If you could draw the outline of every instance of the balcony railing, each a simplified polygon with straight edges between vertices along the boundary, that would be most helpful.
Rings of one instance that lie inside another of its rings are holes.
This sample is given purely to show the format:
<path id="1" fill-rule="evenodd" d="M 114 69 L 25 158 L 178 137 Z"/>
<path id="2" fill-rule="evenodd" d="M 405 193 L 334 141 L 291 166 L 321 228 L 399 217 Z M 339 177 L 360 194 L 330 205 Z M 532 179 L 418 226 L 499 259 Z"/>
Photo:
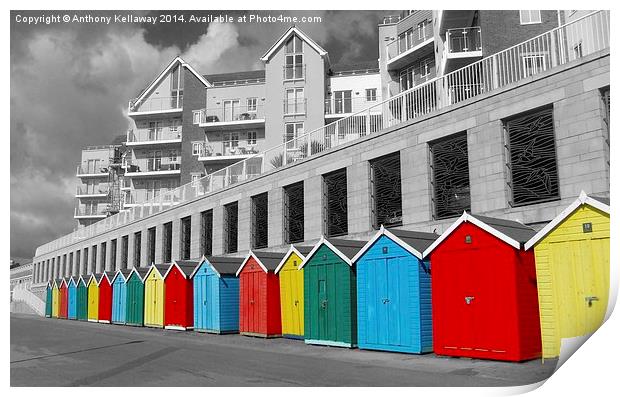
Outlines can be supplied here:
<path id="1" fill-rule="evenodd" d="M 176 171 L 180 170 L 181 162 L 179 158 L 175 161 L 170 161 L 168 157 L 163 158 L 150 158 L 134 159 L 127 162 L 127 167 L 126 171 L 130 173 L 154 172 L 167 171 Z"/>
<path id="2" fill-rule="evenodd" d="M 130 193 L 125 196 L 125 204 L 132 205 L 140 204 L 146 202 L 150 202 L 156 197 L 162 197 L 166 199 L 163 201 L 164 205 L 169 205 L 173 204 L 178 203 L 180 198 L 179 193 L 176 189 L 161 188 L 156 190 L 150 189 L 135 189 Z"/>
<path id="3" fill-rule="evenodd" d="M 106 216 L 107 214 L 106 209 L 108 209 L 104 206 L 99 206 L 95 208 L 87 207 L 83 207 L 75 208 L 74 216 Z"/>
<path id="4" fill-rule="evenodd" d="M 177 110 L 182 109 L 183 105 L 183 97 L 181 94 L 180 96 L 164 97 L 149 98 L 140 102 L 130 102 L 129 108 L 129 112 L 150 112 L 172 110 Z"/>
<path id="5" fill-rule="evenodd" d="M 256 104 L 258 105 L 249 106 L 233 105 L 220 107 L 201 109 L 200 112 L 200 124 L 222 123 L 231 122 L 239 122 L 257 120 L 264 120 L 264 104 Z"/>
<path id="6" fill-rule="evenodd" d="M 481 31 L 480 27 L 470 27 L 466 28 L 450 29 L 446 32 L 446 47 L 448 54 L 460 53 L 477 52 L 482 51 Z"/>
<path id="7" fill-rule="evenodd" d="M 161 141 L 180 140 L 182 137 L 182 128 L 180 125 L 175 128 L 167 127 L 152 128 L 132 130 L 128 130 L 127 135 L 127 143 L 154 142 Z"/>
<path id="8" fill-rule="evenodd" d="M 375 99 L 370 101 L 365 97 L 359 97 L 347 99 L 337 99 L 332 97 L 324 100 L 324 109 L 325 115 L 334 115 L 356 113 L 368 107 L 381 101 L 381 97 L 375 97 Z"/>
<path id="9" fill-rule="evenodd" d="M 283 100 L 283 109 L 284 115 L 291 115 L 306 114 L 307 110 L 307 101 L 305 98 L 303 99 L 287 100 Z"/>
<path id="10" fill-rule="evenodd" d="M 109 191 L 109 187 L 108 184 L 100 184 L 102 185 L 94 186 L 77 186 L 76 191 L 76 195 L 100 195 L 105 194 L 107 195 Z"/>
<path id="11" fill-rule="evenodd" d="M 97 166 L 80 165 L 82 164 L 78 165 L 76 171 L 76 175 L 107 175 L 109 171 L 108 168 L 109 167 Z"/>
<path id="12" fill-rule="evenodd" d="M 226 156 L 249 156 L 257 154 L 258 150 L 253 146 L 239 146 L 239 141 L 227 141 L 223 142 L 203 142 L 200 147 L 200 152 L 199 157 L 214 157 L 216 158 Z"/>
<path id="13" fill-rule="evenodd" d="M 433 37 L 432 27 L 427 26 L 425 30 L 421 31 L 417 29 L 413 29 L 412 34 L 408 34 L 401 38 L 401 36 L 387 45 L 387 51 L 388 61 L 404 53 L 426 41 Z"/>
<path id="14" fill-rule="evenodd" d="M 344 143 L 354 141 L 368 135 L 415 119 L 475 96 L 489 92 L 523 80 L 533 75 L 608 48 L 610 44 L 610 11 L 597 11 L 455 71 L 413 88 L 369 108 L 326 125 L 287 142 L 233 164 L 197 180 L 174 189 L 176 200 L 169 194 L 161 194 L 128 210 L 124 211 L 38 247 L 35 256 L 39 256 L 85 239 L 90 238 L 151 215 L 175 205 L 183 203 L 289 164 L 306 159 Z M 582 43 L 581 52 L 578 56 L 570 45 L 578 42 Z M 532 60 L 533 54 L 544 57 L 545 63 Z"/>

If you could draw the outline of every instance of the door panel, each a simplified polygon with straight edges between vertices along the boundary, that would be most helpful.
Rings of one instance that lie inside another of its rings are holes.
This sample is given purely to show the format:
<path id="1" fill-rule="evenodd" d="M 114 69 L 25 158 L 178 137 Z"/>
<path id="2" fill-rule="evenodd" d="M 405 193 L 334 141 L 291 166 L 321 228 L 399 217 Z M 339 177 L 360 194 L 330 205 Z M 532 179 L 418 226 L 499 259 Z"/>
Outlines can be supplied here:
<path id="1" fill-rule="evenodd" d="M 321 265 L 317 266 L 317 270 L 318 308 L 318 331 L 319 339 L 324 340 L 328 339 L 328 303 L 326 265 Z"/>
<path id="2" fill-rule="evenodd" d="M 387 302 L 386 306 L 387 316 L 388 344 L 394 346 L 399 346 L 402 344 L 401 321 L 401 298 L 400 293 L 402 284 L 406 284 L 407 274 L 403 274 L 402 269 L 404 268 L 402 258 L 391 258 L 385 260 L 384 269 L 387 280 L 386 287 L 386 294 Z"/>

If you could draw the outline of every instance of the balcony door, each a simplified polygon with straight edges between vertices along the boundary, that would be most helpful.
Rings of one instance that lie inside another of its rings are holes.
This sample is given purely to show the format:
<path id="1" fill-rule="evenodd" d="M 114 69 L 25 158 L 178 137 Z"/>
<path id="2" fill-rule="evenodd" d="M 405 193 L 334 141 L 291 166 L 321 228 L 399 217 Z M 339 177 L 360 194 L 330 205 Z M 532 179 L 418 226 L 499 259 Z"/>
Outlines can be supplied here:
<path id="1" fill-rule="evenodd" d="M 229 133 L 224 133 L 223 150 L 223 155 L 232 155 L 237 154 L 237 150 L 239 143 L 239 132 L 231 132 Z"/>
<path id="2" fill-rule="evenodd" d="M 352 93 L 351 89 L 346 91 L 334 91 L 335 111 L 336 114 L 348 113 L 352 113 Z"/>
<path id="3" fill-rule="evenodd" d="M 160 192 L 161 186 L 161 182 L 159 181 L 147 181 L 146 186 L 147 186 L 146 191 L 146 201 L 149 201 L 156 197 L 158 197 Z"/>
<path id="4" fill-rule="evenodd" d="M 156 121 L 152 122 L 149 122 L 148 136 L 148 140 L 151 141 L 161 140 L 162 138 L 162 130 L 163 126 L 162 121 Z"/>
<path id="5" fill-rule="evenodd" d="M 161 169 L 162 153 L 161 151 L 153 151 L 155 152 L 151 152 L 151 156 L 147 159 L 147 170 L 150 171 L 158 171 Z"/>
<path id="6" fill-rule="evenodd" d="M 240 100 L 225 100 L 224 103 L 223 109 L 224 121 L 233 121 L 237 120 L 240 112 Z"/>

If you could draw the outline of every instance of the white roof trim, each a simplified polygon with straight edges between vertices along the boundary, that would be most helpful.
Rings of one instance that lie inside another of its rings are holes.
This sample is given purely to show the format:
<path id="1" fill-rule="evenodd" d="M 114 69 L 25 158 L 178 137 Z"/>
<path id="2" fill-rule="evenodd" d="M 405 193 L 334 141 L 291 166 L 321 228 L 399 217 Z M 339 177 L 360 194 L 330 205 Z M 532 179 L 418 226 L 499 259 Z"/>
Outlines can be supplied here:
<path id="1" fill-rule="evenodd" d="M 91 274 L 86 285 L 88 286 L 86 287 L 89 287 L 92 280 L 95 280 L 95 283 L 98 287 L 98 283 L 94 275 L 95 274 Z"/>
<path id="2" fill-rule="evenodd" d="M 199 262 L 199 263 L 194 269 L 189 277 L 191 279 L 193 279 L 194 276 L 200 267 L 206 262 L 211 263 L 207 260 L 205 255 L 203 255 Z M 215 272 L 219 274 L 213 267 L 211 264 L 211 266 Z"/>
<path id="3" fill-rule="evenodd" d="M 266 273 L 268 273 L 268 270 L 259 259 L 255 255 L 252 251 L 251 249 L 240 266 L 235 275 L 237 278 L 248 261 L 253 256 L 255 260 L 263 270 Z"/>
<path id="4" fill-rule="evenodd" d="M 140 274 L 136 269 L 135 267 L 133 268 L 132 268 L 129 274 L 126 279 L 126 282 L 131 277 L 133 273 L 135 273 L 139 280 L 143 283 L 144 283 L 144 280 Z"/>
<path id="5" fill-rule="evenodd" d="M 294 246 L 292 243 L 291 245 L 284 257 L 275 269 L 274 274 L 278 274 L 281 269 L 285 264 L 289 258 L 291 254 L 295 253 L 300 259 L 301 259 L 302 263 L 305 258 L 305 256 L 298 251 Z"/>
<path id="6" fill-rule="evenodd" d="M 316 252 L 320 247 L 321 245 L 325 245 L 331 250 L 346 263 L 350 266 L 352 266 L 352 261 L 336 248 L 322 235 L 320 239 L 313 248 L 304 259 L 298 268 L 298 270 L 301 270 Z"/>
<path id="7" fill-rule="evenodd" d="M 160 271 L 157 268 L 154 263 L 152 264 L 151 264 L 147 272 L 142 280 L 144 282 L 148 277 L 153 270 L 153 269 L 159 274 L 162 279 L 164 278 Z"/>
<path id="8" fill-rule="evenodd" d="M 595 199 L 589 196 L 582 190 L 579 197 L 559 214 L 530 239 L 526 242 L 525 247 L 526 250 L 530 249 L 554 229 L 562 222 L 581 206 L 585 205 L 589 205 L 605 213 L 610 214 L 610 206 Z"/>
<path id="9" fill-rule="evenodd" d="M 327 51 L 325 50 L 315 42 L 308 36 L 298 28 L 293 26 L 287 30 L 280 38 L 260 59 L 262 62 L 268 61 L 273 54 L 292 34 L 296 34 L 316 51 L 323 57 L 323 56 L 327 55 Z"/>
<path id="10" fill-rule="evenodd" d="M 81 274 L 78 278 L 78 285 L 79 287 L 80 279 L 84 284 L 86 286 L 88 286 L 88 283 L 85 278 L 84 280 L 83 274 L 82 276 Z"/>
<path id="11" fill-rule="evenodd" d="M 99 287 L 102 281 L 103 281 L 104 277 L 108 280 L 109 285 L 111 286 L 112 284 L 106 272 L 105 271 L 101 273 L 103 275 L 97 283 L 97 284 Z"/>
<path id="12" fill-rule="evenodd" d="M 65 279 L 65 278 L 62 278 L 60 284 L 59 288 L 61 288 L 64 283 L 66 287 L 67 285 L 68 287 L 68 285 Z"/>
<path id="13" fill-rule="evenodd" d="M 175 267 L 179 270 L 185 279 L 188 279 L 188 275 L 182 270 L 176 261 L 173 261 L 168 268 L 164 276 L 162 277 L 165 279 L 172 268 Z"/>
<path id="14" fill-rule="evenodd" d="M 366 251 L 372 247 L 377 240 L 383 236 L 385 236 L 419 259 L 422 259 L 423 257 L 422 253 L 417 250 L 392 233 L 388 230 L 382 225 L 381 225 L 380 229 L 364 246 L 351 260 L 354 263 L 358 261 L 366 252 Z"/>
<path id="15" fill-rule="evenodd" d="M 70 280 L 68 284 L 74 283 L 72 284 L 75 285 L 77 288 L 77 284 L 73 276 L 69 278 L 71 279 Z"/>
<path id="16" fill-rule="evenodd" d="M 484 230 L 489 233 L 508 244 L 517 249 L 521 248 L 520 243 L 512 238 L 504 234 L 487 224 L 477 219 L 473 216 L 465 211 L 446 231 L 440 235 L 441 236 L 423 252 L 423 257 L 427 256 L 460 225 L 465 222 L 469 222 Z"/>
<path id="17" fill-rule="evenodd" d="M 207 87 L 212 87 L 212 84 L 210 83 L 192 67 L 180 57 L 178 55 L 147 87 L 136 100 L 135 103 L 141 102 L 151 91 L 167 74 L 174 65 L 178 62 L 181 66 L 185 66 L 193 74 Z"/>
<path id="18" fill-rule="evenodd" d="M 125 277 L 121 270 L 122 269 L 118 269 L 115 273 L 115 274 L 111 281 L 110 280 L 110 284 L 113 284 L 115 280 L 119 275 L 119 273 L 125 282 L 129 276 L 126 279 Z"/>

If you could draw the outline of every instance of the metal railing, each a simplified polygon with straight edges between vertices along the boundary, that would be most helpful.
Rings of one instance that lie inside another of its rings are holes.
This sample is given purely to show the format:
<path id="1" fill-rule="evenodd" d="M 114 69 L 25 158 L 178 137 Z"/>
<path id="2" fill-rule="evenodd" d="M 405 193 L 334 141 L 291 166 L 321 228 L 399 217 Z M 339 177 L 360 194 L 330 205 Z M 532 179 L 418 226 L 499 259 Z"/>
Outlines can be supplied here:
<path id="1" fill-rule="evenodd" d="M 127 135 L 127 142 L 130 143 L 147 142 L 160 141 L 177 140 L 182 138 L 182 128 L 180 124 L 176 127 L 165 127 L 151 128 L 132 130 L 128 130 Z"/>
<path id="2" fill-rule="evenodd" d="M 215 87 L 236 86 L 241 85 L 260 84 L 264 84 L 266 80 L 263 76 L 262 78 L 240 79 L 235 80 L 219 81 L 214 82 L 211 84 Z"/>
<path id="3" fill-rule="evenodd" d="M 157 111 L 172 110 L 181 109 L 183 106 L 183 95 L 178 96 L 164 97 L 149 98 L 144 100 L 140 102 L 130 102 L 129 107 L 129 112 L 146 112 Z"/>
<path id="4" fill-rule="evenodd" d="M 609 48 L 610 36 L 610 11 L 597 11 L 547 32 L 455 71 L 422 84 L 364 110 L 331 123 L 265 151 L 242 160 L 195 181 L 181 186 L 174 190 L 180 204 L 289 164 L 308 158 L 342 144 L 353 141 L 372 133 L 410 121 L 434 111 L 522 80 L 541 72 L 567 63 L 578 58 L 570 45 L 581 43 L 581 57 Z M 151 215 L 176 204 L 169 195 L 160 195 L 150 200 L 48 243 L 38 247 L 35 256 L 39 256 L 84 239 L 92 237 Z M 542 56 L 545 60 L 544 64 L 532 62 L 532 56 Z"/>
<path id="5" fill-rule="evenodd" d="M 98 205 L 98 206 L 94 208 L 90 207 L 79 207 L 75 208 L 74 216 L 99 216 L 106 215 L 107 206 L 103 205 Z"/>
<path id="6" fill-rule="evenodd" d="M 469 52 L 482 51 L 481 31 L 480 27 L 468 27 L 466 28 L 449 29 L 446 33 L 446 47 L 448 54 Z"/>
<path id="7" fill-rule="evenodd" d="M 21 285 L 15 287 L 12 291 L 12 301 L 23 302 L 31 308 L 40 316 L 44 316 L 45 312 L 45 302 L 43 301 L 37 296 L 27 289 L 25 285 Z"/>
<path id="8" fill-rule="evenodd" d="M 88 165 L 80 165 L 82 164 L 78 165 L 76 171 L 76 175 L 92 175 L 96 174 L 107 175 L 108 173 L 108 167 L 106 166 L 89 167 Z"/>
<path id="9" fill-rule="evenodd" d="M 235 105 L 202 109 L 200 111 L 200 124 L 205 124 L 223 122 L 245 121 L 265 119 L 263 103 L 250 106 L 246 105 Z"/>
<path id="10" fill-rule="evenodd" d="M 363 97 L 359 97 L 347 99 L 337 99 L 333 97 L 324 100 L 324 111 L 325 115 L 330 115 L 345 114 L 356 113 L 364 109 L 368 106 L 380 102 L 382 97 L 378 96 L 375 96 L 374 100 L 370 100 L 365 96 Z"/>
<path id="11" fill-rule="evenodd" d="M 427 26 L 425 30 L 421 31 L 417 28 L 411 29 L 404 33 L 405 36 L 399 36 L 398 38 L 387 45 L 387 52 L 388 60 L 393 58 L 415 47 L 433 37 L 433 31 L 431 26 Z"/>
<path id="12" fill-rule="evenodd" d="M 132 159 L 127 161 L 127 166 L 126 171 L 133 173 L 147 172 L 168 171 L 175 171 L 180 170 L 181 163 L 180 158 L 177 157 L 177 159 L 171 162 L 168 157 L 163 157 L 161 158 L 146 158 Z"/>
<path id="13" fill-rule="evenodd" d="M 258 152 L 255 145 L 239 146 L 239 141 L 233 142 L 227 141 L 221 142 L 201 142 L 199 157 L 214 157 L 216 158 L 224 156 L 248 156 L 257 154 Z"/>
<path id="14" fill-rule="evenodd" d="M 95 195 L 108 194 L 109 190 L 109 186 L 106 182 L 105 184 L 100 184 L 96 186 L 90 185 L 89 187 L 88 185 L 84 186 L 77 186 L 76 189 L 76 195 Z"/>

